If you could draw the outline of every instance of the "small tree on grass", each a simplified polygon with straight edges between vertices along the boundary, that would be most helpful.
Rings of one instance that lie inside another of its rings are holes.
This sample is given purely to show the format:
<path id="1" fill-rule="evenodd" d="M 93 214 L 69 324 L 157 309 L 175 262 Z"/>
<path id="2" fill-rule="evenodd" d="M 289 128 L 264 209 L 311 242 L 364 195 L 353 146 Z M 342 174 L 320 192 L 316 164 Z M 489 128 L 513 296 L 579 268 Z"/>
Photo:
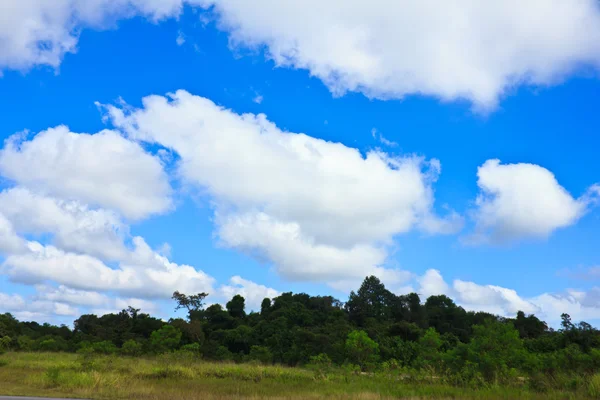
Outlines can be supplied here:
<path id="1" fill-rule="evenodd" d="M 8 336 L 3 336 L 5 337 L 0 338 L 0 354 L 2 354 L 8 350 L 12 339 Z"/>
<path id="2" fill-rule="evenodd" d="M 169 351 L 175 350 L 178 346 L 180 342 L 182 334 L 181 331 L 170 325 L 164 325 L 162 328 L 156 331 L 152 332 L 150 340 L 152 348 L 155 352 L 159 353 L 163 353 Z"/>
<path id="3" fill-rule="evenodd" d="M 134 356 L 138 356 L 142 354 L 143 350 L 143 345 L 140 343 L 132 339 L 130 339 L 123 343 L 122 347 L 121 348 L 121 352 L 123 355 Z"/>
<path id="4" fill-rule="evenodd" d="M 248 359 L 258 361 L 263 364 L 268 364 L 272 363 L 273 357 L 272 353 L 267 347 L 254 345 L 255 346 L 251 346 L 250 352 L 248 358 Z"/>
<path id="5" fill-rule="evenodd" d="M 354 363 L 358 364 L 362 369 L 366 369 L 369 365 L 374 363 L 377 361 L 379 353 L 379 345 L 368 336 L 367 333 L 361 330 L 354 330 L 348 334 L 346 341 L 346 349 L 349 359 Z"/>

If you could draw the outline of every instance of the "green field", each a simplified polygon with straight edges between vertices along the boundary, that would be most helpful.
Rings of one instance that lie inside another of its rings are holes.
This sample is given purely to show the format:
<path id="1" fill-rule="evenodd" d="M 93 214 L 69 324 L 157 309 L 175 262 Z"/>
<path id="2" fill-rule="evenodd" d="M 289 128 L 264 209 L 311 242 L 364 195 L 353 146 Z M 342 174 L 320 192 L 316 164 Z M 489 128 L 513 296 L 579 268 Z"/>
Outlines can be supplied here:
<path id="1" fill-rule="evenodd" d="M 553 390 L 540 393 L 529 388 L 526 382 L 510 387 L 489 386 L 477 389 L 451 386 L 442 382 L 436 377 L 406 375 L 403 371 L 391 371 L 368 374 L 349 371 L 343 369 L 317 370 L 247 364 L 217 363 L 206 362 L 177 354 L 146 358 L 133 358 L 118 356 L 89 356 L 61 353 L 27 353 L 11 352 L 0 356 L 0 395 L 20 395 L 58 397 L 76 397 L 96 399 L 256 399 L 260 398 L 281 399 L 465 399 L 577 399 L 592 398 L 593 388 L 589 381 L 572 391 L 559 391 Z"/>

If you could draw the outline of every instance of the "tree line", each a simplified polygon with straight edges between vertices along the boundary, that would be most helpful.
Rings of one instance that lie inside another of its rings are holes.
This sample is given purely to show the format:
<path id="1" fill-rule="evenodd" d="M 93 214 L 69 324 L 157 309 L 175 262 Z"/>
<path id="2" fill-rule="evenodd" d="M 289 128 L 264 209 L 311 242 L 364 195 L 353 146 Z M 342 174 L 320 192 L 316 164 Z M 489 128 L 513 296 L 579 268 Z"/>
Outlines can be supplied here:
<path id="1" fill-rule="evenodd" d="M 187 309 L 187 318 L 173 318 L 166 322 L 131 307 L 118 313 L 99 316 L 91 314 L 83 315 L 74 321 L 73 328 L 33 322 L 20 322 L 10 314 L 0 314 L 0 351 L 53 351 L 108 354 L 118 353 L 129 356 L 175 352 L 190 354 L 210 360 L 320 366 L 341 365 L 365 371 L 383 368 L 400 368 L 450 374 L 462 382 L 487 382 L 512 379 L 522 375 L 593 374 L 600 366 L 600 332 L 586 322 L 573 323 L 567 314 L 562 315 L 561 329 L 555 330 L 536 317 L 519 311 L 514 318 L 506 318 L 483 312 L 466 311 L 446 295 L 431 296 L 422 302 L 418 294 L 397 295 L 387 290 L 377 277 L 371 276 L 366 278 L 358 290 L 350 294 L 348 301 L 344 303 L 330 296 L 284 293 L 272 299 L 264 298 L 258 312 L 246 312 L 245 299 L 237 294 L 223 307 L 216 303 L 205 308 L 206 293 L 188 295 L 176 292 L 172 295 L 178 309 Z"/>

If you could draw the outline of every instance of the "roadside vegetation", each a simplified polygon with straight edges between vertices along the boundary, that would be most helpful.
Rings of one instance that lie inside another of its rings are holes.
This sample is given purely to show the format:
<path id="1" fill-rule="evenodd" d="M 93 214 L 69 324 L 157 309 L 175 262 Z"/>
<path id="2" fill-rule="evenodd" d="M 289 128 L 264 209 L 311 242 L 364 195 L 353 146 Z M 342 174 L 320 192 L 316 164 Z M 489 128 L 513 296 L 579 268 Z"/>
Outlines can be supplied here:
<path id="1" fill-rule="evenodd" d="M 592 398 L 584 382 L 577 388 L 547 390 L 542 393 L 519 380 L 510 385 L 504 384 L 478 385 L 474 387 L 462 385 L 456 386 L 454 381 L 428 374 L 422 371 L 383 368 L 370 372 L 360 372 L 349 366 L 339 367 L 327 364 L 323 365 L 322 360 L 304 367 L 289 367 L 252 363 L 208 362 L 199 360 L 197 356 L 178 352 L 155 356 L 136 357 L 57 353 L 19 353 L 13 352 L 0 356 L 0 393 L 7 395 L 31 395 L 57 397 L 73 397 L 93 399 L 217 399 L 355 399 L 360 400 L 393 399 L 579 399 Z"/>
<path id="2" fill-rule="evenodd" d="M 223 307 L 219 305 L 204 307 L 205 293 L 187 295 L 174 292 L 176 307 L 188 310 L 188 318 L 163 321 L 131 308 L 116 314 L 80 316 L 74 323 L 74 328 L 18 321 L 11 314 L 0 314 L 0 357 L 0 395 L 33 395 L 96 398 L 150 399 L 178 398 L 201 399 L 268 398 L 294 399 L 327 398 L 385 399 L 390 398 L 421 399 L 573 399 L 600 398 L 600 332 L 585 322 L 573 323 L 567 314 L 563 314 L 561 329 L 553 330 L 536 317 L 519 312 L 515 318 L 504 318 L 481 312 L 467 312 L 445 296 L 431 296 L 423 303 L 416 293 L 398 296 L 387 290 L 377 278 L 369 276 L 344 304 L 334 298 L 287 293 L 263 301 L 260 312 L 246 313 L 244 297 L 236 296 Z"/>

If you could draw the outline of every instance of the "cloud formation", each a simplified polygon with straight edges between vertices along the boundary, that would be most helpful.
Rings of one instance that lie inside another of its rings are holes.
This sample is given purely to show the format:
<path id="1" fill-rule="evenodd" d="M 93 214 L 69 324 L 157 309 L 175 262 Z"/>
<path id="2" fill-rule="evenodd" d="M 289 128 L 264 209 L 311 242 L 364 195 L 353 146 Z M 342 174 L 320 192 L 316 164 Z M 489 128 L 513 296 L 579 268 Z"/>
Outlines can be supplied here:
<path id="1" fill-rule="evenodd" d="M 0 24 L 0 70 L 25 70 L 42 65 L 57 69 L 66 53 L 76 53 L 80 32 L 85 29 L 104 29 L 115 27 L 117 21 L 140 16 L 154 22 L 179 17 L 185 5 L 213 11 L 221 29 L 228 32 L 233 46 L 261 49 L 279 66 L 303 69 L 322 80 L 336 96 L 349 91 L 360 92 L 372 98 L 391 99 L 415 94 L 433 96 L 445 101 L 465 99 L 481 110 L 492 110 L 503 95 L 519 85 L 546 86 L 559 82 L 582 66 L 598 67 L 600 63 L 600 7 L 595 0 L 575 0 L 557 3 L 551 0 L 538 0 L 524 4 L 516 0 L 479 2 L 475 0 L 459 0 L 440 4 L 429 1 L 405 0 L 395 2 L 376 0 L 368 3 L 358 0 L 302 1 L 237 0 L 4 0 Z M 181 35 L 176 42 L 184 42 Z"/>
<path id="2" fill-rule="evenodd" d="M 220 287 L 219 292 L 227 301 L 236 295 L 240 295 L 245 298 L 246 309 L 260 311 L 260 306 L 264 298 L 273 298 L 279 296 L 280 292 L 272 288 L 267 287 L 245 279 L 239 276 L 234 276 L 230 278 L 230 285 L 224 285 Z"/>
<path id="3" fill-rule="evenodd" d="M 135 248 L 129 257 L 121 262 L 117 268 L 111 268 L 98 259 L 86 254 L 69 253 L 50 245 L 43 245 L 37 242 L 29 242 L 27 253 L 8 255 L 2 265 L 0 271 L 14 282 L 29 284 L 41 284 L 52 282 L 72 288 L 89 291 L 101 291 L 118 293 L 122 295 L 154 299 L 168 299 L 176 289 L 185 293 L 212 292 L 213 278 L 189 265 L 179 265 L 171 262 L 151 249 L 141 237 L 134 237 Z"/>
<path id="4" fill-rule="evenodd" d="M 555 325 L 560 321 L 562 313 L 569 313 L 574 320 L 600 320 L 600 288 L 594 287 L 589 290 L 580 290 L 568 289 L 560 293 L 544 293 L 530 297 L 524 297 L 518 294 L 515 290 L 494 285 L 482 285 L 457 279 L 450 285 L 446 283 L 439 270 L 429 269 L 423 276 L 416 278 L 418 285 L 418 291 L 424 297 L 443 294 L 453 298 L 457 304 L 470 311 L 483 311 L 507 317 L 514 317 L 519 310 L 527 314 L 534 314 L 539 318 Z"/>
<path id="5" fill-rule="evenodd" d="M 141 16 L 155 22 L 170 17 L 176 17 L 180 14 L 185 3 L 195 3 L 194 0 L 60 0 L 3 0 L 2 9 L 0 16 L 0 76 L 3 69 L 26 70 L 39 65 L 58 67 L 66 53 L 76 52 L 80 31 L 85 28 L 102 29 L 113 27 L 118 20 Z"/>
<path id="6" fill-rule="evenodd" d="M 229 33 L 233 45 L 265 50 L 266 55 L 279 66 L 304 69 L 321 79 L 336 96 L 349 91 L 361 92 L 370 97 L 383 99 L 398 98 L 413 94 L 434 96 L 443 100 L 467 99 L 478 108 L 488 110 L 495 107 L 499 98 L 514 87 L 520 85 L 546 86 L 559 82 L 582 65 L 600 66 L 600 7 L 596 0 L 576 0 L 561 2 L 546 0 L 523 2 L 515 0 L 494 0 L 490 1 L 464 0 L 440 2 L 416 0 L 389 1 L 335 0 L 278 1 L 264 0 L 204 0 L 199 3 L 205 7 L 211 6 L 218 17 L 218 26 Z"/>
<path id="7" fill-rule="evenodd" d="M 356 149 L 301 134 L 282 131 L 262 114 L 237 114 L 206 99 L 182 90 L 167 96 L 150 96 L 143 99 L 143 108 L 138 109 L 107 106 L 106 110 L 114 125 L 132 139 L 144 142 L 155 143 L 173 150 L 179 155 L 178 172 L 182 179 L 208 195 L 215 208 L 216 232 L 224 245 L 253 253 L 275 264 L 276 270 L 288 279 L 310 281 L 363 278 L 366 273 L 381 271 L 387 255 L 386 246 L 392 243 L 392 236 L 416 229 L 429 233 L 453 233 L 462 227 L 462 218 L 452 212 L 446 219 L 435 216 L 433 186 L 441 169 L 439 161 L 411 155 L 392 157 L 376 150 L 363 155 Z"/>
<path id="8" fill-rule="evenodd" d="M 598 199 L 599 185 L 592 185 L 584 195 L 577 199 L 573 198 L 558 182 L 555 177 L 549 170 L 534 164 L 501 164 L 500 160 L 487 160 L 477 171 L 480 193 L 476 200 L 476 208 L 473 214 L 476 225 L 476 232 L 466 240 L 473 243 L 488 242 L 505 242 L 527 237 L 542 238 L 549 236 L 555 230 L 569 226 L 578 221 Z"/>
<path id="9" fill-rule="evenodd" d="M 0 152 L 0 174 L 18 184 L 49 195 L 69 200 L 78 200 L 84 203 L 116 210 L 129 219 L 141 219 L 150 215 L 167 211 L 171 206 L 171 188 L 166 174 L 158 158 L 147 153 L 137 144 L 124 138 L 117 133 L 107 130 L 94 134 L 73 133 L 65 126 L 59 126 L 39 133 L 29 140 L 25 134 L 14 135 L 7 139 L 3 148 Z"/>
<path id="10" fill-rule="evenodd" d="M 106 260 L 118 260 L 126 257 L 127 250 L 124 244 L 124 239 L 128 234 L 129 228 L 115 212 L 102 209 L 91 209 L 87 206 L 75 200 L 67 201 L 52 197 L 42 195 L 21 187 L 14 187 L 0 193 L 0 211 L 9 219 L 16 230 L 22 234 L 29 234 L 42 235 L 48 233 L 53 234 L 53 242 L 59 247 L 66 250 L 88 254 Z M 6 251 L 11 253 L 15 251 Z"/>

